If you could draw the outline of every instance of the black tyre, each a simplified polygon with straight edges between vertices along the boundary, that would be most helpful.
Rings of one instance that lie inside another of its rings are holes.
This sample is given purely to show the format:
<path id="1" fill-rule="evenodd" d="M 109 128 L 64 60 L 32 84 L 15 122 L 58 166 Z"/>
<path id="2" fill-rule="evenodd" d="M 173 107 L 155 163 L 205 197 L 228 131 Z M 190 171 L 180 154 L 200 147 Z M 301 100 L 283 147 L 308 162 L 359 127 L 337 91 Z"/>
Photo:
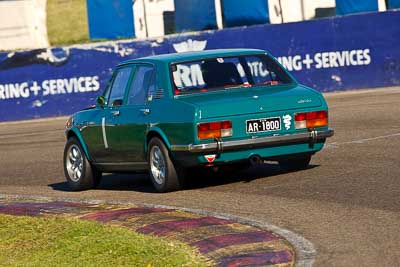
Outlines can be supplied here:
<path id="1" fill-rule="evenodd" d="M 168 150 L 163 142 L 159 138 L 155 137 L 150 140 L 148 147 L 149 174 L 152 182 L 156 190 L 161 193 L 173 191 L 181 189 L 183 187 L 184 175 L 183 171 L 178 166 L 174 165 L 172 161 L 169 156 Z"/>
<path id="2" fill-rule="evenodd" d="M 64 151 L 64 173 L 67 181 L 69 185 L 72 190 L 77 191 L 89 189 L 96 187 L 100 183 L 101 177 L 101 173 L 95 170 L 95 169 L 87 159 L 79 141 L 75 138 L 71 136 L 66 143 Z"/>
<path id="3" fill-rule="evenodd" d="M 302 156 L 290 157 L 286 159 L 279 160 L 279 164 L 282 169 L 289 171 L 293 171 L 306 169 L 308 167 L 311 160 L 311 155 L 300 155 Z"/>

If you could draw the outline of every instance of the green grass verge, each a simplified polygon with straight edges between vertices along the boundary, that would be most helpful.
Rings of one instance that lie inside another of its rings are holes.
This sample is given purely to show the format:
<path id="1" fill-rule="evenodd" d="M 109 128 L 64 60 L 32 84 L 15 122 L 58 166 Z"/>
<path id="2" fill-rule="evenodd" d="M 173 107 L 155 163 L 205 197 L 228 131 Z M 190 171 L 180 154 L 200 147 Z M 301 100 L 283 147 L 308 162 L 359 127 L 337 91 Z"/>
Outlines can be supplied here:
<path id="1" fill-rule="evenodd" d="M 86 4 L 86 0 L 47 0 L 47 31 L 50 44 L 55 46 L 58 45 L 65 45 L 90 42 L 88 28 Z"/>
<path id="2" fill-rule="evenodd" d="M 127 266 L 206 266 L 205 261 L 191 248 L 183 244 L 169 241 L 151 236 L 138 234 L 130 230 L 83 220 L 59 218 L 18 217 L 5 215 L 0 215 L 0 265 L 7 266 Z"/>

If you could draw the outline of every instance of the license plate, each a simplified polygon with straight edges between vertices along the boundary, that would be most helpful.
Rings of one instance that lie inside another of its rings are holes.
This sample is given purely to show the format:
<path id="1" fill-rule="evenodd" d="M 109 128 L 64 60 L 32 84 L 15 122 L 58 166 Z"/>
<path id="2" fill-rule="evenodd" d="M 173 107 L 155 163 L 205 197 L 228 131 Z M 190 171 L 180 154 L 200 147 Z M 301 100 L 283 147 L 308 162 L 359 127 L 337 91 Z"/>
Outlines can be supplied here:
<path id="1" fill-rule="evenodd" d="M 281 121 L 280 117 L 274 117 L 272 118 L 264 118 L 260 119 L 248 120 L 246 122 L 246 132 L 249 133 L 257 133 L 262 132 L 277 131 L 281 129 Z"/>

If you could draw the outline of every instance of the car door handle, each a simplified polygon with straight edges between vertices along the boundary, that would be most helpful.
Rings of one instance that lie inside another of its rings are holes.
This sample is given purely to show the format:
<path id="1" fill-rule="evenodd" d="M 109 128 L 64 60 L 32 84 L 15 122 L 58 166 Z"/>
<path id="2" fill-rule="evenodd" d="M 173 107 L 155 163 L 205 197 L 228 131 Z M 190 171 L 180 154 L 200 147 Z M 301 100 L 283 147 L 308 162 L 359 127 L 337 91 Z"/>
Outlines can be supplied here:
<path id="1" fill-rule="evenodd" d="M 120 115 L 120 111 L 119 110 L 110 111 L 112 112 L 110 113 L 114 116 L 119 116 Z"/>
<path id="2" fill-rule="evenodd" d="M 150 114 L 150 109 L 146 108 L 142 109 L 139 110 L 142 112 L 144 112 L 142 113 L 146 115 Z"/>

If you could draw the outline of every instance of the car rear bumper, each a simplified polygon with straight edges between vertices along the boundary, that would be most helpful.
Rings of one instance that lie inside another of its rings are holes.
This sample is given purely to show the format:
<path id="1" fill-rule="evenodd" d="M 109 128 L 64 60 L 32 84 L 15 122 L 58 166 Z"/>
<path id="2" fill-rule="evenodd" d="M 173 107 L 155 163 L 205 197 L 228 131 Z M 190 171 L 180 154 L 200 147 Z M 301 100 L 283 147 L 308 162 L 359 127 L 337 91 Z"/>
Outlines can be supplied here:
<path id="1" fill-rule="evenodd" d="M 228 141 L 224 142 L 221 140 L 216 140 L 215 142 L 204 144 L 199 144 L 195 145 L 191 144 L 187 145 L 171 145 L 171 151 L 176 152 L 189 152 L 193 153 L 210 152 L 221 153 L 224 151 L 231 151 L 245 149 L 264 147 L 269 147 L 282 145 L 286 145 L 296 143 L 309 143 L 311 147 L 316 143 L 329 137 L 333 136 L 334 130 L 330 128 L 326 130 L 314 130 L 307 132 L 287 135 L 273 136 L 233 141 Z"/>

